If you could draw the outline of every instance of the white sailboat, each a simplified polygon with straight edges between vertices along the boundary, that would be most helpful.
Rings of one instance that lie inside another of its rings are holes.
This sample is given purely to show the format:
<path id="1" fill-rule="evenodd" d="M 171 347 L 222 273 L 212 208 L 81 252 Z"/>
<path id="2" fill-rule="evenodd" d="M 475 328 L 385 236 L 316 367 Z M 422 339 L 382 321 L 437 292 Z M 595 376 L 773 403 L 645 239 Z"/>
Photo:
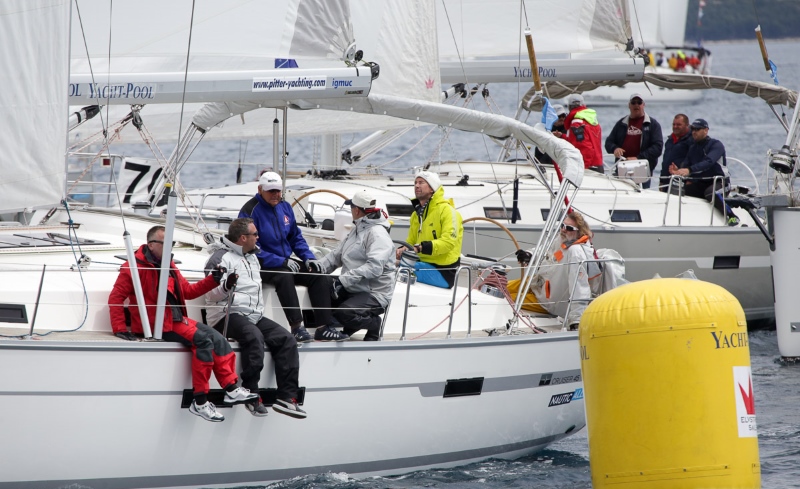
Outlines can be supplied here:
<path id="1" fill-rule="evenodd" d="M 7 443 L 0 450 L 4 468 L 0 489 L 80 486 L 130 488 L 159 487 L 227 487 L 258 484 L 325 471 L 345 472 L 358 476 L 402 473 L 423 468 L 451 466 L 492 457 L 519 457 L 580 430 L 585 424 L 577 333 L 554 328 L 551 333 L 488 336 L 472 324 L 504 330 L 515 313 L 505 299 L 475 292 L 453 316 L 451 309 L 467 296 L 465 289 L 446 291 L 421 284 L 400 284 L 386 320 L 385 341 L 303 345 L 300 355 L 303 404 L 310 417 L 301 421 L 275 415 L 256 419 L 240 407 L 225 413 L 225 423 L 208 423 L 186 412 L 191 391 L 188 350 L 174 343 L 121 341 L 111 334 L 106 301 L 120 265 L 126 258 L 123 230 L 137 240 L 161 220 L 108 209 L 72 208 L 60 203 L 66 196 L 64 158 L 67 124 L 68 38 L 71 1 L 62 0 L 12 0 L 0 5 L 0 43 L 21 48 L 0 55 L 15 77 L 6 79 L 0 101 L 5 115 L 0 124 L 12 179 L 3 179 L 1 213 L 19 218 L 0 225 L 0 360 L 0 397 L 5 407 Z M 202 277 L 204 237 L 191 225 L 178 223 L 168 231 L 176 242 L 173 255 L 189 281 Z M 546 144 L 549 135 L 497 117 L 487 119 L 465 111 L 463 125 Z M 110 78 L 96 70 L 93 90 L 121 95 L 128 83 L 141 83 L 139 93 L 148 89 L 149 78 Z M 300 30 L 303 7 L 323 12 L 350 2 L 300 2 L 287 6 L 288 28 Z M 359 97 L 316 101 L 338 111 L 361 97 L 360 110 L 379 109 L 381 101 L 364 98 L 370 84 Z M 387 13 L 428 13 L 428 2 L 383 2 Z M 411 342 L 450 315 L 454 328 Z M 549 150 L 568 161 L 573 150 L 556 141 Z M 579 185 L 582 167 L 566 165 L 567 178 Z M 292 94 L 284 94 L 286 100 L 270 99 L 273 106 L 286 107 L 288 100 L 299 103 Z M 198 2 L 197 14 L 217 7 L 217 2 Z M 200 302 L 189 303 L 190 315 L 200 320 Z M 150 20 L 167 25 L 177 20 L 150 15 Z M 273 375 L 268 367 L 260 385 L 270 385 Z M 261 75 L 238 75 L 252 84 Z M 354 417 L 340 413 L 360 405 Z M 186 74 L 188 80 L 202 84 L 202 78 Z M 496 416 L 512 407 L 514 416 Z M 153 93 L 165 94 L 154 81 Z M 221 394 L 214 383 L 210 397 Z M 102 80 L 116 79 L 100 90 Z M 559 224 L 554 211 L 551 228 Z"/>

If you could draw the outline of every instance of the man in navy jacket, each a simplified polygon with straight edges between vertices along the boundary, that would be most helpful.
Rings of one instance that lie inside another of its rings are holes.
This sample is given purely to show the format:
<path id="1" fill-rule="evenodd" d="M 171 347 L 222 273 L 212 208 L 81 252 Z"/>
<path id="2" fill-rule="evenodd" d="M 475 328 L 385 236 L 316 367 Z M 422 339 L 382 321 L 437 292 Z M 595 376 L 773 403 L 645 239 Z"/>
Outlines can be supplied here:
<path id="1" fill-rule="evenodd" d="M 731 182 L 727 173 L 726 151 L 722 142 L 708 136 L 709 126 L 705 119 L 695 119 L 690 126 L 694 142 L 690 147 L 684 161 L 681 165 L 670 164 L 669 169 L 670 174 L 685 177 L 685 195 L 694 197 L 703 198 L 713 203 L 714 207 L 727 216 L 727 225 L 732 226 L 739 225 L 739 219 L 724 201 L 722 193 Z"/>
<path id="2" fill-rule="evenodd" d="M 238 216 L 252 218 L 259 234 L 258 243 L 260 250 L 257 254 L 262 269 L 261 273 L 262 281 L 275 286 L 278 297 L 297 342 L 309 342 L 314 340 L 303 325 L 303 318 L 295 286 L 300 285 L 307 287 L 314 313 L 315 325 L 319 327 L 328 326 L 333 322 L 331 308 L 331 279 L 327 276 L 309 272 L 308 263 L 315 259 L 297 225 L 292 207 L 282 199 L 283 180 L 276 172 L 266 172 L 260 177 L 258 193 L 243 206 Z M 332 328 L 326 328 L 329 334 L 323 341 L 341 341 L 349 338 L 345 335 Z M 293 253 L 297 256 L 298 260 L 291 258 Z"/>

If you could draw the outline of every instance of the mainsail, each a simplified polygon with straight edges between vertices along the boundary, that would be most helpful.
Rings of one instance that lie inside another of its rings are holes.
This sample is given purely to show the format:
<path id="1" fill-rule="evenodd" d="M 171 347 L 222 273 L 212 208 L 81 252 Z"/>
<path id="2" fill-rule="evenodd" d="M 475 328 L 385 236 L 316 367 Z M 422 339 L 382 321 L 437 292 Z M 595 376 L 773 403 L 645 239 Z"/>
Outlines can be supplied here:
<path id="1" fill-rule="evenodd" d="M 65 176 L 64 150 L 66 138 L 68 109 L 66 88 L 68 79 L 69 57 L 67 39 L 69 28 L 69 0 L 9 0 L 0 3 L 0 61 L 4 68 L 0 74 L 0 145 L 3 149 L 2 164 L 3 176 L 0 180 L 0 211 L 9 212 L 54 204 L 60 201 L 64 192 Z"/>

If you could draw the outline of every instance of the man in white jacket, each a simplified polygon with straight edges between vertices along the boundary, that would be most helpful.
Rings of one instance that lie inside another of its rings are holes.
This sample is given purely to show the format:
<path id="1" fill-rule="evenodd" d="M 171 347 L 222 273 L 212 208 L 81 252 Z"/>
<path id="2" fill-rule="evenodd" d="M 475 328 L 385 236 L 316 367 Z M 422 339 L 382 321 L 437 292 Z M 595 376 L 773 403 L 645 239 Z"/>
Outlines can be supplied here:
<path id="1" fill-rule="evenodd" d="M 329 273 L 342 266 L 341 275 L 332 278 L 332 302 L 334 318 L 344 326 L 343 332 L 349 336 L 362 329 L 366 330 L 365 341 L 375 341 L 380 339 L 381 315 L 390 303 L 395 283 L 395 251 L 393 242 L 389 234 L 389 224 L 381 209 L 376 207 L 376 199 L 366 190 L 361 190 L 344 203 L 350 205 L 354 226 L 347 236 L 336 249 L 319 261 L 311 261 L 308 269 L 322 273 Z"/>
<path id="2" fill-rule="evenodd" d="M 277 394 L 272 410 L 299 419 L 306 418 L 306 412 L 297 405 L 299 366 L 299 358 L 296 339 L 289 331 L 270 319 L 264 317 L 264 303 L 260 271 L 261 267 L 256 255 L 258 234 L 251 218 L 238 218 L 231 223 L 227 235 L 209 246 L 208 251 L 211 255 L 207 263 L 213 268 L 219 265 L 225 268 L 230 279 L 222 280 L 221 285 L 206 294 L 207 322 L 221 333 L 227 327 L 226 336 L 239 342 L 241 350 L 242 384 L 253 392 L 258 392 L 258 382 L 264 365 L 265 343 L 275 363 Z M 256 402 L 245 405 L 254 416 L 265 416 L 269 413 L 260 398 Z"/>

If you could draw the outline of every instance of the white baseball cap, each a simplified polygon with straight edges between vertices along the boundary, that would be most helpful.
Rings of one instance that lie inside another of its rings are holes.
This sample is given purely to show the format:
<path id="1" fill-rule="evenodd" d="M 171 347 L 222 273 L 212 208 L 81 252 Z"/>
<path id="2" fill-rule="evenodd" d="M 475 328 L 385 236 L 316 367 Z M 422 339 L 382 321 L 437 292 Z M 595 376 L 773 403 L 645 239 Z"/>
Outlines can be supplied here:
<path id="1" fill-rule="evenodd" d="M 282 190 L 282 180 L 279 174 L 272 172 L 266 172 L 262 174 L 259 180 L 259 185 L 260 189 L 265 191 L 274 190 Z"/>
<path id="2" fill-rule="evenodd" d="M 376 199 L 367 189 L 361 190 L 355 193 L 352 198 L 345 201 L 344 204 L 346 205 L 355 206 L 362 209 L 371 209 L 375 208 L 376 204 Z"/>

